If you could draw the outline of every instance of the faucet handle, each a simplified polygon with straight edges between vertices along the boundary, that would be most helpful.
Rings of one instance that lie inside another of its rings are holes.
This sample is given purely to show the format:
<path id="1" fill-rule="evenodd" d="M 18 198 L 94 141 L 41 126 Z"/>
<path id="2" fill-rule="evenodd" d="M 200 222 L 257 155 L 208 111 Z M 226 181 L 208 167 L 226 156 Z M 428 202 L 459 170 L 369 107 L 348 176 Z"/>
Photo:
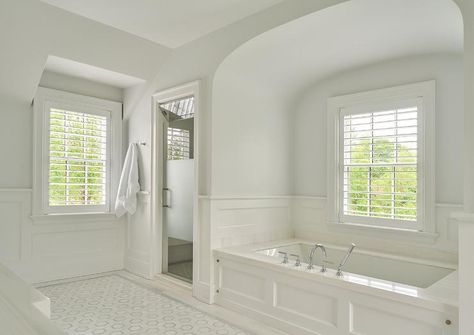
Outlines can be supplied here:
<path id="1" fill-rule="evenodd" d="M 290 256 L 295 258 L 296 259 L 295 262 L 295 266 L 297 266 L 297 267 L 301 265 L 300 256 L 297 254 L 290 254 Z"/>
<path id="2" fill-rule="evenodd" d="M 279 251 L 277 252 L 281 255 L 283 255 L 283 259 L 282 264 L 287 264 L 288 262 L 288 254 L 287 252 Z"/>

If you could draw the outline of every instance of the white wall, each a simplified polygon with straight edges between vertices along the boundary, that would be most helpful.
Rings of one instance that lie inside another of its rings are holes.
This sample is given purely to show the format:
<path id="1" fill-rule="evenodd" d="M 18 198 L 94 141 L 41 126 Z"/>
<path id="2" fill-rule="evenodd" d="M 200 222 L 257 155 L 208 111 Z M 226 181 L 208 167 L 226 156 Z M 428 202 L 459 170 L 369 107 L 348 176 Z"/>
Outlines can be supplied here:
<path id="1" fill-rule="evenodd" d="M 292 232 L 288 229 L 291 213 L 297 216 L 296 206 L 317 207 L 317 211 L 309 211 L 309 226 L 315 226 L 314 219 L 324 218 L 324 210 L 319 210 L 326 199 L 313 199 L 316 203 L 307 204 L 299 203 L 284 196 L 296 192 L 296 186 L 305 183 L 287 176 L 294 176 L 300 173 L 292 170 L 298 167 L 287 163 L 292 144 L 291 121 L 299 97 L 295 96 L 293 102 L 279 97 L 283 87 L 273 87 L 272 79 L 277 73 L 253 71 L 255 76 L 265 76 L 264 80 L 253 80 L 235 68 L 225 74 L 230 77 L 221 76 L 222 68 L 218 65 L 239 46 L 261 33 L 299 16 L 313 12 L 319 7 L 335 4 L 340 1 L 318 3 L 302 1 L 297 4 L 288 2 L 232 25 L 173 51 L 151 84 L 143 88 L 125 91 L 125 115 L 129 124 L 129 141 L 151 140 L 151 96 L 158 91 L 197 79 L 201 79 L 201 110 L 199 148 L 200 152 L 199 175 L 199 191 L 202 195 L 199 208 L 200 215 L 199 230 L 201 245 L 199 252 L 200 267 L 196 282 L 202 283 L 202 289 L 212 292 L 212 261 L 211 248 L 275 238 L 291 236 Z M 129 219 L 126 267 L 145 276 L 153 275 L 150 265 L 157 251 L 153 249 L 153 226 L 158 223 L 150 222 L 150 201 L 143 199 L 138 215 Z M 141 147 L 141 174 L 142 188 L 149 191 L 151 183 L 151 147 Z M 325 195 L 325 171 L 306 171 L 305 173 L 319 174 L 308 181 L 310 191 L 303 193 L 304 185 L 299 188 L 298 194 Z M 262 65 L 269 69 L 277 69 L 278 65 L 270 62 L 279 51 L 271 48 L 268 57 L 261 57 Z M 441 252 L 440 258 L 451 260 L 455 257 L 452 252 L 457 244 L 451 240 L 445 243 L 448 254 Z M 380 82 L 372 82 L 348 89 L 360 90 L 371 85 L 388 85 L 383 77 Z M 412 71 L 411 77 L 393 76 L 403 82 L 417 76 L 424 79 L 423 72 Z M 313 152 L 323 152 L 323 141 L 311 144 Z M 445 236 L 455 234 L 455 228 L 444 224 Z M 298 80 L 290 75 L 277 82 L 285 83 L 286 78 L 293 83 Z M 449 184 L 451 195 L 456 194 L 456 184 Z M 313 75 L 320 79 L 317 74 L 305 73 L 304 81 Z M 324 132 L 324 123 L 320 123 L 316 131 Z M 444 164 L 443 168 L 449 174 L 454 172 Z M 298 54 L 305 54 L 303 49 L 296 47 Z M 260 40 L 260 47 L 265 47 L 265 40 Z M 378 239 L 377 243 L 382 246 L 384 239 Z M 267 88 L 257 83 L 267 82 Z M 453 196 L 451 202 L 461 201 Z M 314 166 L 326 165 L 317 161 Z M 348 233 L 334 236 L 352 236 Z M 266 66 L 267 59 L 273 66 Z M 308 132 L 316 132 L 312 127 Z M 417 250 L 410 249 L 411 254 Z"/>
<path id="2" fill-rule="evenodd" d="M 366 247 L 388 252 L 455 262 L 457 258 L 457 226 L 449 219 L 451 212 L 458 211 L 462 208 L 463 190 L 463 155 L 464 81 L 462 56 L 455 54 L 434 54 L 400 59 L 377 64 L 341 74 L 319 82 L 295 97 L 297 107 L 293 113 L 293 169 L 294 173 L 293 194 L 300 196 L 294 201 L 293 214 L 293 222 L 296 236 L 342 243 L 359 242 Z M 419 240 L 415 241 L 398 236 L 374 236 L 365 232 L 332 230 L 326 225 L 325 218 L 326 203 L 332 199 L 326 199 L 326 167 L 327 163 L 326 154 L 327 137 L 326 132 L 326 105 L 328 97 L 422 81 L 435 79 L 437 87 L 436 92 L 436 223 L 437 231 L 440 235 L 436 242 Z"/>
<path id="3" fill-rule="evenodd" d="M 31 219 L 32 155 L 32 144 L 33 123 L 31 103 L 43 72 L 49 54 L 146 80 L 153 78 L 160 65 L 169 54 L 169 49 L 118 30 L 61 10 L 36 0 L 2 0 L 0 4 L 0 150 L 2 157 L 0 173 L 0 261 L 6 262 L 25 279 L 36 282 L 113 270 L 123 268 L 124 240 L 125 236 L 124 223 L 112 217 L 71 217 Z M 41 80 L 45 86 L 94 95 L 121 101 L 121 90 L 62 76 L 46 73 Z"/>
<path id="4" fill-rule="evenodd" d="M 253 76 L 249 77 L 241 76 L 234 69 L 223 66 L 219 70 L 216 75 L 213 86 L 212 125 L 212 164 L 211 193 L 215 196 L 235 195 L 246 196 L 263 196 L 286 195 L 290 193 L 291 176 L 290 171 L 290 116 L 287 111 L 289 107 L 271 88 L 255 84 Z"/>
<path id="5" fill-rule="evenodd" d="M 45 70 L 40 79 L 39 86 L 73 93 L 118 102 L 122 102 L 123 98 L 123 89 L 100 83 L 80 78 L 53 72 Z"/>
<path id="6" fill-rule="evenodd" d="M 293 194 L 299 195 L 320 196 L 326 196 L 326 104 L 329 97 L 433 79 L 436 80 L 436 194 L 437 203 L 462 203 L 463 171 L 461 166 L 463 145 L 463 131 L 464 85 L 462 56 L 454 54 L 441 54 L 414 57 L 390 61 L 369 66 L 339 75 L 319 82 L 305 91 L 295 98 L 297 109 L 291 112 L 294 123 L 294 173 Z"/>
<path id="7" fill-rule="evenodd" d="M 0 5 L 0 43 L 1 47 L 0 60 L 0 152 L 9 159 L 3 162 L 0 177 L 0 187 L 31 187 L 31 165 L 32 155 L 31 151 L 32 133 L 31 103 L 42 74 L 48 55 L 53 55 L 147 80 L 154 76 L 163 60 L 170 53 L 168 49 L 118 30 L 61 10 L 36 0 L 17 1 L 13 0 L 3 0 Z M 9 143 L 16 143 L 15 148 Z"/>
<path id="8" fill-rule="evenodd" d="M 233 50 L 246 41 L 265 31 L 306 14 L 340 2 L 342 0 L 326 0 L 316 2 L 312 0 L 301 0 L 297 2 L 286 1 L 260 13 L 251 16 L 179 48 L 175 49 L 167 60 L 161 67 L 155 78 L 151 83 L 140 88 L 128 89 L 124 91 L 124 101 L 125 121 L 128 125 L 129 142 L 141 140 L 151 143 L 151 96 L 159 91 L 196 80 L 201 82 L 199 137 L 199 193 L 203 195 L 199 208 L 199 237 L 201 244 L 199 252 L 199 272 L 194 280 L 200 287 L 197 294 L 205 299 L 213 289 L 210 285 L 212 256 L 210 251 L 214 226 L 211 222 L 209 195 L 216 190 L 226 192 L 230 190 L 235 191 L 227 186 L 214 185 L 212 159 L 214 142 L 212 138 L 211 123 L 213 128 L 212 94 L 214 74 L 219 65 Z M 129 219 L 127 229 L 126 256 L 126 268 L 138 274 L 149 277 L 153 276 L 152 266 L 154 258 L 159 251 L 153 248 L 153 226 L 159 223 L 151 222 L 151 209 L 149 197 L 143 197 L 140 202 L 138 213 Z M 151 146 L 140 147 L 140 176 L 142 189 L 151 190 Z M 275 186 L 274 180 L 267 184 L 279 189 L 266 189 L 260 186 L 259 194 L 280 193 L 289 186 Z M 260 229 L 254 229 L 253 236 L 262 236 Z M 264 206 L 249 210 L 258 212 L 265 211 Z M 231 242 L 230 238 L 225 240 L 224 246 Z M 286 215 L 281 220 L 288 223 Z M 234 233 L 238 233 L 240 229 L 233 229 Z M 237 239 L 242 236 L 234 235 Z M 271 227 L 265 223 L 264 227 Z"/>

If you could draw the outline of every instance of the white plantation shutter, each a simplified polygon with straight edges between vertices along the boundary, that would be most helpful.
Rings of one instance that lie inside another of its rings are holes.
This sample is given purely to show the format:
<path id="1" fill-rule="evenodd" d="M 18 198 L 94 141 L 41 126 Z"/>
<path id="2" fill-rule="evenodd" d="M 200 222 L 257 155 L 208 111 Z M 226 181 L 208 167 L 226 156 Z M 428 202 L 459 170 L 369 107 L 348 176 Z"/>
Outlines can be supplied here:
<path id="1" fill-rule="evenodd" d="M 190 159 L 190 131 L 188 130 L 169 127 L 168 130 L 168 160 L 183 160 Z"/>
<path id="2" fill-rule="evenodd" d="M 351 112 L 351 110 L 342 110 L 340 119 L 341 139 L 341 186 L 342 221 L 357 223 L 370 223 L 371 219 L 379 225 L 402 227 L 406 224 L 407 229 L 416 222 L 418 213 L 418 150 L 419 142 L 418 137 L 419 105 L 415 102 L 410 105 L 387 109 L 380 109 L 369 112 Z"/>
<path id="3" fill-rule="evenodd" d="M 106 210 L 108 198 L 108 173 L 109 169 L 108 158 L 108 141 L 109 117 L 105 114 L 80 112 L 50 107 L 49 112 L 49 150 L 48 207 L 69 209 L 74 206 L 82 211 Z"/>

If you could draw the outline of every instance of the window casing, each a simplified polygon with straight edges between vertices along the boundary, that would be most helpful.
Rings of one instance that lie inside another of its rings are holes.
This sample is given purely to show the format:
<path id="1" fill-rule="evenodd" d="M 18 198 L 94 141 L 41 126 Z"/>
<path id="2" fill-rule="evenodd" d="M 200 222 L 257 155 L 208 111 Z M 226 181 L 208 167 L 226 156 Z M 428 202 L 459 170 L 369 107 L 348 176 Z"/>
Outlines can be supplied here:
<path id="1" fill-rule="evenodd" d="M 34 104 L 35 116 L 35 134 L 34 211 L 35 215 L 54 214 L 101 213 L 110 213 L 115 199 L 116 191 L 121 165 L 121 107 L 120 103 L 43 88 L 39 88 Z"/>
<path id="2" fill-rule="evenodd" d="M 345 225 L 400 229 L 418 231 L 434 232 L 434 95 L 434 82 L 426 82 L 332 98 L 328 99 L 328 188 L 329 222 Z"/>

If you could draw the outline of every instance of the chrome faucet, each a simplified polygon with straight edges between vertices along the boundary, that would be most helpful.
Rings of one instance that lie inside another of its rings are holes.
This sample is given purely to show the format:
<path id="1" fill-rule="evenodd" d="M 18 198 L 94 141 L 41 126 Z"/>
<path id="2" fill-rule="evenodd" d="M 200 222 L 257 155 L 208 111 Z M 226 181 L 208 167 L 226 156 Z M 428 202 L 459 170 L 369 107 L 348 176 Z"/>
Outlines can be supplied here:
<path id="1" fill-rule="evenodd" d="M 356 246 L 354 243 L 352 243 L 347 252 L 345 256 L 342 260 L 337 269 L 336 276 L 339 277 L 343 277 L 342 267 L 345 265 L 351 254 Z"/>
<path id="2" fill-rule="evenodd" d="M 310 270 L 314 268 L 313 263 L 315 251 L 320 248 L 323 254 L 324 258 L 322 262 L 321 271 L 323 273 L 327 271 L 326 266 L 327 257 L 327 253 L 325 247 L 321 244 L 315 244 L 315 245 L 312 249 L 309 256 L 309 262 L 307 268 L 308 269 Z"/>

